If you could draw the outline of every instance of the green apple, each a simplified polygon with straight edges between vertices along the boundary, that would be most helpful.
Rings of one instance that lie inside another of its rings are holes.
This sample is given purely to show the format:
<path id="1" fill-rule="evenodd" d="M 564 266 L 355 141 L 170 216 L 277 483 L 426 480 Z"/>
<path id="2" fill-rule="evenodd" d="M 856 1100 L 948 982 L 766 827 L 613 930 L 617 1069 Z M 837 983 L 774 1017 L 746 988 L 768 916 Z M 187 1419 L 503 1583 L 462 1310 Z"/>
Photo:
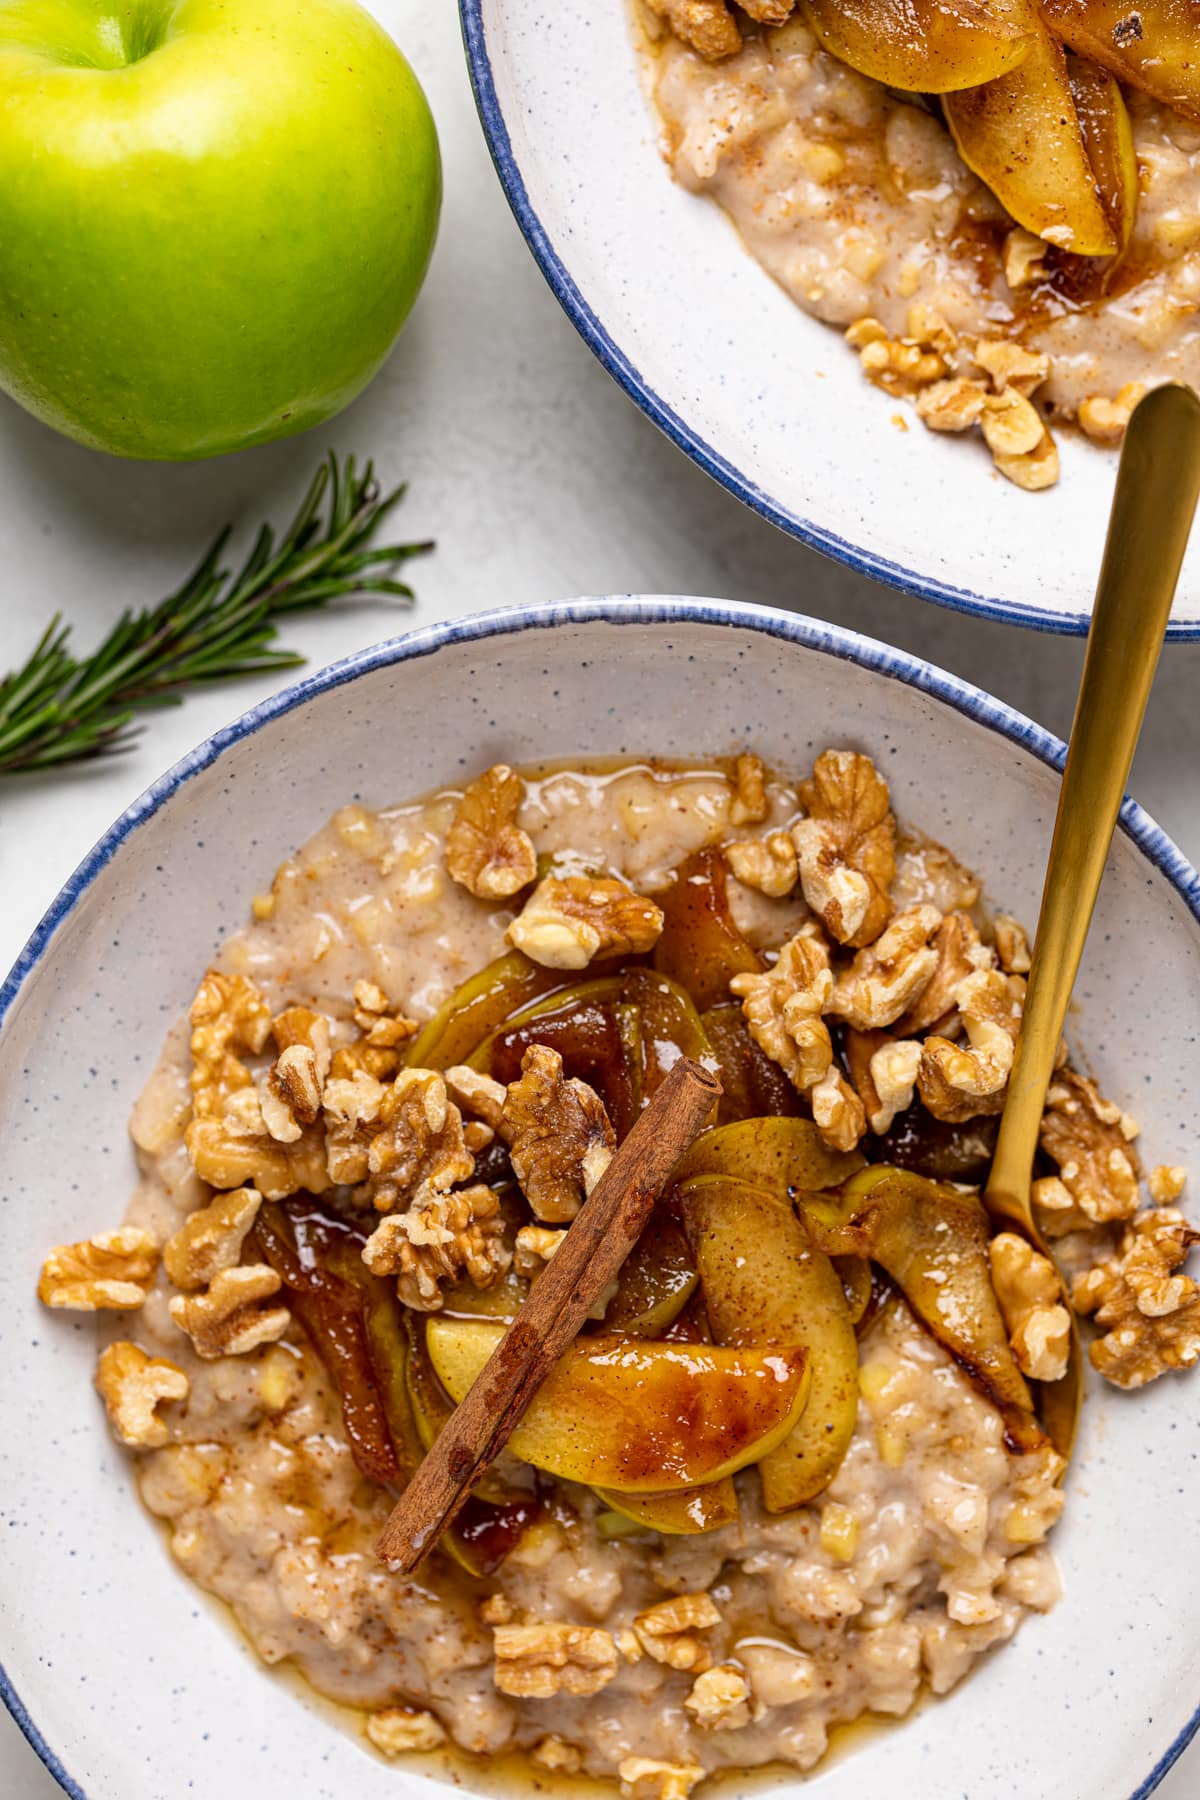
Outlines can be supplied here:
<path id="1" fill-rule="evenodd" d="M 422 283 L 436 232 L 442 185 L 436 133 L 421 87 L 391 38 L 352 0 L 0 0 L 0 385 L 33 414 L 84 444 L 130 457 L 182 459 L 214 455 L 300 431 L 331 417 L 365 387 L 388 353 Z"/>

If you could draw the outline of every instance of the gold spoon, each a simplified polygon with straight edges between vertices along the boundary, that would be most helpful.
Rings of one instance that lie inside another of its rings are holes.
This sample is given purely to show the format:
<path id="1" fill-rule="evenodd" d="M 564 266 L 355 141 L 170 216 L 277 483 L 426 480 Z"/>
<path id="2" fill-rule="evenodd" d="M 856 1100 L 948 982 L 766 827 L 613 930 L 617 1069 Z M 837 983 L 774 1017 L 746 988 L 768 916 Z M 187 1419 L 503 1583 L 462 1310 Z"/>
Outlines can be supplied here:
<path id="1" fill-rule="evenodd" d="M 991 1213 L 1014 1226 L 1044 1254 L 1050 1254 L 1032 1213 L 1031 1184 L 1039 1127 L 1072 992 L 1155 673 L 1200 490 L 1200 400 L 1189 388 L 1169 384 L 1150 393 L 1133 412 L 1124 443 L 1047 868 L 1025 1007 L 996 1147 L 984 1197 Z M 1057 1450 L 1070 1455 L 1082 1392 L 1082 1352 L 1072 1314 L 1072 1347 L 1067 1374 L 1042 1390 L 1042 1418 Z"/>

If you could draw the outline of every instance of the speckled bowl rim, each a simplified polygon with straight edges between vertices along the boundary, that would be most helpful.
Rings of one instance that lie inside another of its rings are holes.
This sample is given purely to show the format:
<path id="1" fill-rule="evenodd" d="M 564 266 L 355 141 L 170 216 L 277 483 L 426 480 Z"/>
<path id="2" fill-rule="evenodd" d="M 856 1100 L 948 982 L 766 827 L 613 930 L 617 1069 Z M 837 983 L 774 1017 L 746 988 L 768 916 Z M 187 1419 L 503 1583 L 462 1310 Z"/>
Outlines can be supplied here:
<path id="1" fill-rule="evenodd" d="M 654 424 L 702 470 L 766 520 L 793 537 L 858 572 L 911 595 L 967 615 L 996 619 L 1046 633 L 1081 636 L 1090 628 L 1091 612 L 1063 612 L 991 596 L 919 573 L 838 535 L 815 520 L 796 514 L 762 488 L 695 430 L 648 382 L 586 300 L 556 249 L 529 197 L 498 96 L 483 17 L 489 0 L 459 0 L 463 37 L 476 105 L 494 165 L 514 216 L 554 296 L 598 361 Z M 1200 619 L 1170 621 L 1167 641 L 1200 641 Z"/>
<path id="2" fill-rule="evenodd" d="M 3 1025 L 8 1012 L 28 977 L 46 954 L 56 933 L 124 842 L 194 777 L 215 762 L 227 749 L 315 697 L 387 667 L 429 656 L 444 648 L 569 624 L 650 625 L 704 625 L 753 631 L 883 675 L 945 704 L 1060 771 L 1067 749 L 1060 739 L 1005 703 L 953 675 L 910 654 L 847 629 L 761 605 L 696 597 L 617 595 L 498 608 L 410 632 L 348 656 L 262 701 L 184 756 L 119 816 L 72 874 L 42 918 L 0 988 L 0 1067 L 3 1061 Z M 1169 882 L 1200 924 L 1200 877 L 1173 841 L 1134 800 L 1124 799 L 1119 827 Z M 41 1733 L 0 1662 L 0 1697 L 37 1755 L 72 1800 L 90 1800 Z M 1151 1794 L 1200 1728 L 1200 1706 L 1128 1799 L 1141 1800 Z"/>

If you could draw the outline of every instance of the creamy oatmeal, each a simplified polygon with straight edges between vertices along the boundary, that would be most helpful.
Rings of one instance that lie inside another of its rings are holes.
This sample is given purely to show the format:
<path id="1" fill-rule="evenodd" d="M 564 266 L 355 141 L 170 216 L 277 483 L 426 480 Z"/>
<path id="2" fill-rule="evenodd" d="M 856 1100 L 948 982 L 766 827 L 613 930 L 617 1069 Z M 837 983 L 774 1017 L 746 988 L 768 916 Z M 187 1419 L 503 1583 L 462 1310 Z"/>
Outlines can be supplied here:
<path id="1" fill-rule="evenodd" d="M 1030 955 L 1018 922 L 984 907 L 977 878 L 947 850 L 894 820 L 886 785 L 865 755 L 831 750 L 796 784 L 746 754 L 728 765 L 487 771 L 465 790 L 378 812 L 348 806 L 284 866 L 199 986 L 131 1120 L 142 1178 L 121 1229 L 50 1253 L 38 1289 L 47 1305 L 112 1313 L 96 1382 L 144 1498 L 186 1574 L 228 1605 L 265 1663 L 292 1662 L 321 1693 L 365 1710 L 367 1740 L 387 1757 L 452 1743 L 480 1757 L 523 1750 L 543 1774 L 583 1771 L 619 1781 L 627 1800 L 680 1800 L 710 1771 L 817 1763 L 838 1722 L 908 1712 L 923 1688 L 939 1694 L 1061 1592 L 1046 1538 L 1063 1505 L 1063 1461 L 1039 1423 L 1037 1396 L 1065 1372 L 1070 1323 L 1053 1267 L 1011 1232 L 993 1233 L 978 1197 L 1012 1058 Z M 720 1073 L 720 1113 L 687 1153 L 617 1282 L 472 1496 L 467 1512 L 411 1579 L 394 1576 L 374 1550 L 393 1500 L 549 1260 L 648 1096 L 682 1052 Z M 1048 1098 L 1037 1202 L 1075 1275 L 1073 1303 L 1098 1323 L 1091 1358 L 1108 1378 L 1131 1387 L 1200 1357 L 1200 1291 L 1179 1269 L 1195 1236 L 1174 1208 L 1184 1172 L 1160 1167 L 1143 1180 L 1132 1121 L 1066 1064 Z M 604 1445 L 574 1379 L 582 1361 L 619 1404 L 627 1371 L 676 1367 L 694 1429 L 626 1400 L 621 1441 Z M 790 1347 L 789 1388 L 757 1422 L 742 1387 Z"/>
<path id="2" fill-rule="evenodd" d="M 1142 24 L 1123 49 L 1110 0 L 1055 0 L 1043 9 L 997 8 L 996 17 L 1021 16 L 1034 47 L 1003 80 L 963 93 L 953 54 L 967 58 L 971 44 L 954 42 L 939 71 L 930 44 L 918 70 L 872 75 L 888 64 L 894 6 L 884 6 L 869 45 L 847 29 L 864 7 L 857 0 L 754 0 L 742 14 L 717 0 L 647 0 L 648 76 L 667 160 L 680 183 L 721 203 L 753 254 L 802 308 L 845 332 L 868 377 L 894 395 L 912 398 L 923 422 L 936 431 L 981 431 L 1000 471 L 1027 489 L 1058 479 L 1052 425 L 1073 420 L 1097 443 L 1119 444 L 1132 407 L 1147 388 L 1166 381 L 1200 382 L 1200 78 L 1192 55 L 1180 90 L 1133 51 L 1162 27 L 1162 6 L 1115 9 Z M 935 8 L 919 0 L 904 11 L 917 46 Z M 922 95 L 901 91 L 922 78 L 930 85 Z"/>

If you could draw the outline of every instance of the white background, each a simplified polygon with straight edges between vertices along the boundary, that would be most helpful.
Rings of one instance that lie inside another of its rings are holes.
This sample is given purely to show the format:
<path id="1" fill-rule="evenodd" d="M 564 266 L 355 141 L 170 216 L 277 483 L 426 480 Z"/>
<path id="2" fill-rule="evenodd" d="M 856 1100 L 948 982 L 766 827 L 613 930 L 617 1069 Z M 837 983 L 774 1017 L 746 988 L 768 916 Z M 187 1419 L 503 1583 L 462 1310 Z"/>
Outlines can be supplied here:
<path id="1" fill-rule="evenodd" d="M 428 91 L 442 135 L 448 197 L 431 279 L 395 354 L 369 393 L 328 431 L 240 457 L 193 467 L 126 464 L 98 457 L 58 439 L 0 397 L 0 668 L 20 660 L 56 609 L 76 623 L 79 648 L 87 648 L 124 605 L 150 603 L 170 589 L 227 519 L 245 528 L 288 512 L 328 444 L 375 457 L 383 478 L 412 484 L 398 523 L 408 536 L 437 538 L 437 555 L 410 568 L 419 599 L 411 615 L 373 606 L 288 623 L 285 639 L 319 665 L 404 628 L 499 604 L 589 593 L 672 591 L 764 601 L 830 619 L 910 649 L 998 694 L 1061 734 L 1068 728 L 1083 647 L 1077 642 L 969 620 L 873 585 L 791 543 L 714 486 L 661 438 L 596 365 L 563 317 L 527 252 L 498 187 L 476 119 L 452 5 L 393 0 L 388 15 Z M 178 756 L 279 683 L 246 682 L 191 699 L 179 710 L 151 716 L 136 751 L 117 762 L 55 776 L 0 779 L 0 966 L 8 965 L 67 875 L 117 813 Z M 1133 791 L 1195 861 L 1200 859 L 1200 791 L 1193 770 L 1200 743 L 1200 645 L 1168 650 L 1135 771 Z M 0 1712 L 1 1800 L 49 1800 L 60 1791 Z M 1193 1800 L 1200 1788 L 1200 1746 L 1161 1785 L 1162 1800 Z M 213 869 L 213 879 L 237 882 L 237 870 Z M 1036 600 L 1038 569 L 1029 569 L 1030 595 Z M 1027 504 L 1054 506 L 1052 492 Z M 1096 519 L 1098 561 L 1104 521 Z"/>

